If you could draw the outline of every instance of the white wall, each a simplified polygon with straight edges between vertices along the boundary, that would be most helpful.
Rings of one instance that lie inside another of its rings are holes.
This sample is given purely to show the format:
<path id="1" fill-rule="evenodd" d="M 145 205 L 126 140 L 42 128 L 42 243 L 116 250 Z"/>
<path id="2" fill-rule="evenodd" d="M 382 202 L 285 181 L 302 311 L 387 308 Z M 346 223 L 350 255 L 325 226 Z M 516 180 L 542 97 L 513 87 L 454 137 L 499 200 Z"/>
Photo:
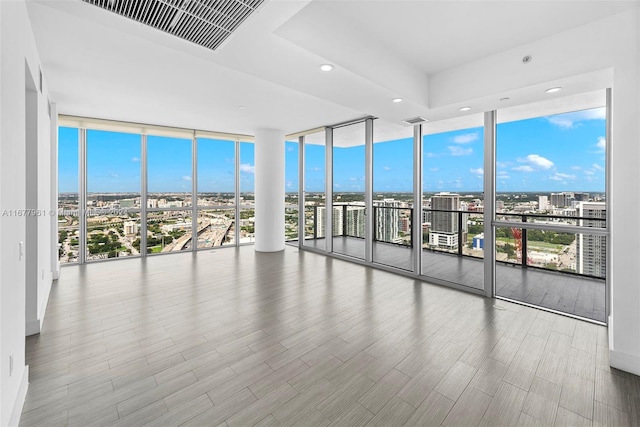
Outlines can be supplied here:
<path id="1" fill-rule="evenodd" d="M 36 314 L 40 311 L 51 285 L 51 259 L 49 255 L 53 245 L 50 219 L 37 218 L 39 234 L 37 239 L 40 246 L 33 253 L 48 255 L 37 257 L 38 278 L 30 291 L 31 301 L 26 300 L 26 289 L 25 258 L 20 256 L 20 242 L 26 243 L 26 220 L 24 215 L 11 215 L 11 210 L 26 209 L 26 162 L 25 127 L 26 89 L 25 68 L 30 70 L 32 80 L 39 86 L 39 74 L 40 64 L 25 6 L 23 1 L 4 2 L 0 3 L 0 212 L 9 211 L 0 217 L 0 425 L 14 425 L 18 422 L 28 383 L 28 368 L 25 363 L 26 305 L 31 304 Z M 50 207 L 50 189 L 51 165 L 48 148 L 51 142 L 51 128 L 46 108 L 47 96 L 46 83 L 41 94 L 37 92 L 38 127 L 37 132 L 39 156 L 37 165 L 39 186 L 46 182 L 46 186 L 39 188 L 37 206 L 46 212 Z M 43 280 L 41 271 L 43 267 L 47 273 Z M 10 361 L 13 357 L 13 371 L 10 373 Z"/>
<path id="2" fill-rule="evenodd" d="M 610 323 L 609 328 L 611 366 L 640 375 L 640 262 L 638 215 L 640 211 L 640 171 L 637 165 L 640 159 L 640 37 L 638 28 L 640 23 L 640 8 L 636 7 L 626 12 L 504 52 L 433 75 L 430 79 L 430 107 L 439 107 L 473 99 L 478 99 L 519 88 L 527 87 L 602 69 L 613 69 L 612 91 L 613 95 L 610 185 L 612 190 L 607 196 L 610 200 L 612 210 L 607 214 L 611 224 L 611 260 L 609 280 L 612 290 Z M 532 55 L 533 61 L 524 67 L 519 59 L 526 54 Z"/>

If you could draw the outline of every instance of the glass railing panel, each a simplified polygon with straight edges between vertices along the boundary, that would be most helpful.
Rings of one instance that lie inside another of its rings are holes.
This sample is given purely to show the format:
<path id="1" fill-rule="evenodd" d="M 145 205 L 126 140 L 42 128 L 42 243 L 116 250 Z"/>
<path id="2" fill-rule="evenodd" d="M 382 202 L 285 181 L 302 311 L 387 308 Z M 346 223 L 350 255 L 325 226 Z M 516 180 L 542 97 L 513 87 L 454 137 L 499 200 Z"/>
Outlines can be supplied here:
<path id="1" fill-rule="evenodd" d="M 501 228 L 496 230 L 502 236 L 496 238 L 496 295 L 503 297 L 601 322 L 605 322 L 606 237 L 587 233 L 559 233 L 552 230 L 541 230 L 514 228 Z"/>
<path id="2" fill-rule="evenodd" d="M 413 271 L 414 267 L 412 231 L 412 215 L 413 209 L 409 208 L 387 207 L 379 207 L 374 206 L 374 222 L 373 261 L 377 263 L 406 270 Z"/>
<path id="3" fill-rule="evenodd" d="M 422 274 L 428 277 L 478 289 L 484 289 L 484 267 L 482 259 L 484 255 L 484 235 L 482 231 L 482 213 L 477 211 L 470 211 L 430 209 L 423 209 Z"/>

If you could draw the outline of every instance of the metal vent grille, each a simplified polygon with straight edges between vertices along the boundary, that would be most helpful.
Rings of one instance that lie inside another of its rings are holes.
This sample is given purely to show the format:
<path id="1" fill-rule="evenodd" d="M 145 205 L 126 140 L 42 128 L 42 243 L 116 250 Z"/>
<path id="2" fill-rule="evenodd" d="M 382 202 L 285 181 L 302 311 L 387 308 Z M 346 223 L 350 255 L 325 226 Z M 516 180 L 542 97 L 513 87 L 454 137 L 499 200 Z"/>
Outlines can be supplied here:
<path id="1" fill-rule="evenodd" d="M 217 49 L 241 24 L 244 20 L 262 4 L 265 0 L 82 0 L 89 3 L 194 43 L 213 50 Z"/>
<path id="2" fill-rule="evenodd" d="M 415 125 L 423 123 L 428 121 L 426 118 L 418 116 L 419 117 L 409 118 L 402 121 L 404 122 L 411 125 Z"/>

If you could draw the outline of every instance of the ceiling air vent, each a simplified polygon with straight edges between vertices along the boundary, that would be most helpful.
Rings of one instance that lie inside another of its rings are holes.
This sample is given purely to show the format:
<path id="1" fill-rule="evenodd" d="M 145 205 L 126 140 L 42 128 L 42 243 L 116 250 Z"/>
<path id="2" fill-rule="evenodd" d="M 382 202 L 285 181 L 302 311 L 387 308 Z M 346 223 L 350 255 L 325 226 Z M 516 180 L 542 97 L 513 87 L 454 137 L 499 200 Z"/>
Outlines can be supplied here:
<path id="1" fill-rule="evenodd" d="M 411 125 L 415 125 L 423 123 L 428 121 L 429 120 L 423 117 L 419 116 L 414 118 L 404 119 L 403 122 L 404 122 Z"/>
<path id="2" fill-rule="evenodd" d="M 240 26 L 242 22 L 262 4 L 265 0 L 83 0 L 84 2 L 92 4 L 125 17 L 212 50 L 216 49 Z"/>

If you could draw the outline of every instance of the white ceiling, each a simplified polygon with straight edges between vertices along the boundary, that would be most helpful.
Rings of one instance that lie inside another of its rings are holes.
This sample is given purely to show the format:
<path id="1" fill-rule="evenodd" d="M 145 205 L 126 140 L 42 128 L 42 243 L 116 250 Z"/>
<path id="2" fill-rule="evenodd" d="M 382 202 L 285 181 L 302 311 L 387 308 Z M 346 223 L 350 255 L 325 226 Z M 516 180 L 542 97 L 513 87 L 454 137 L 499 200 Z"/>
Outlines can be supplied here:
<path id="1" fill-rule="evenodd" d="M 290 133 L 371 115 L 397 125 L 402 119 L 422 115 L 434 120 L 460 116 L 456 106 L 429 108 L 429 75 L 531 42 L 637 6 L 638 1 L 347 1 L 267 0 L 261 9 L 250 17 L 222 48 L 213 52 L 77 0 L 34 0 L 27 3 L 47 83 L 61 114 L 66 114 L 234 133 L 253 134 L 257 128 L 278 128 Z M 598 73 L 570 78 L 583 91 L 601 88 L 605 75 Z M 523 87 L 521 93 L 509 93 L 521 102 L 536 101 L 541 91 Z M 328 62 L 337 66 L 329 74 L 318 70 L 319 65 Z M 391 103 L 394 97 L 405 98 L 403 103 Z"/>

